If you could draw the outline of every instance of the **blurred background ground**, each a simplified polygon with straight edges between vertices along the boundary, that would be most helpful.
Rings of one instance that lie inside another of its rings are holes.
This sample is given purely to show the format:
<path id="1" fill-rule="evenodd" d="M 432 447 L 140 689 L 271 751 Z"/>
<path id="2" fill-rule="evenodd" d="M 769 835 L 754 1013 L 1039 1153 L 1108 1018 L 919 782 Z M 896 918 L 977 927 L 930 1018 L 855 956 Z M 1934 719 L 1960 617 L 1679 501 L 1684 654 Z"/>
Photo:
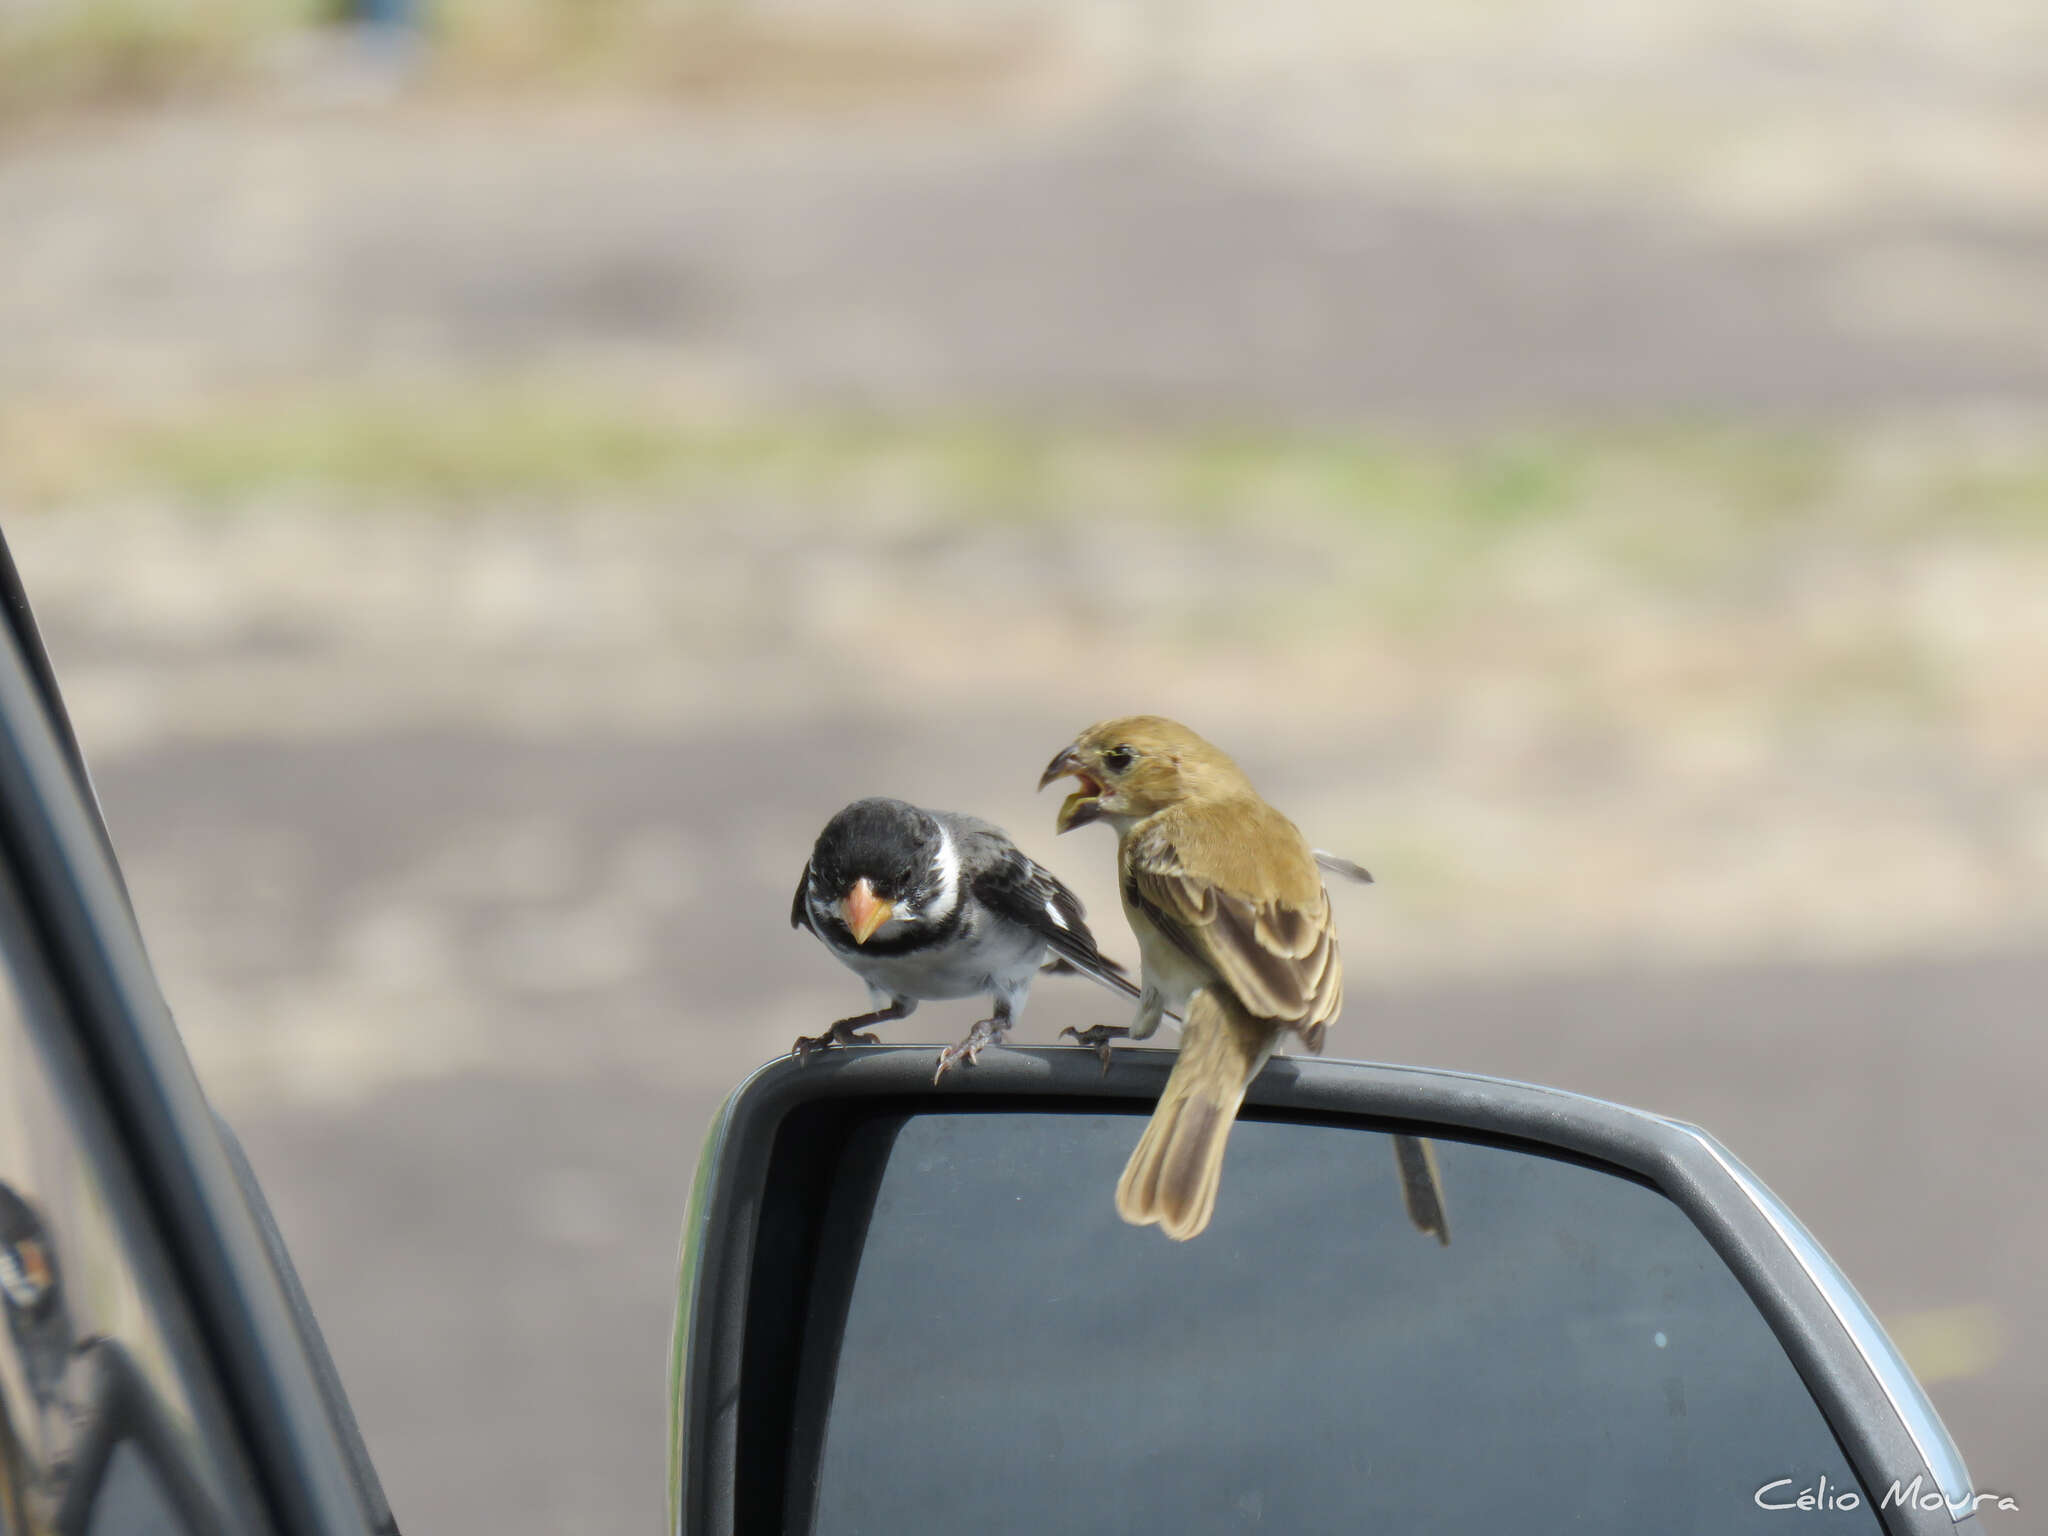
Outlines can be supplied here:
<path id="1" fill-rule="evenodd" d="M 856 1002 L 850 979 L 784 923 L 814 830 L 846 798 L 883 791 L 1001 819 L 1114 921 L 1107 838 L 1052 841 L 1036 769 L 1084 723 L 1135 707 L 1176 713 L 1228 745 L 1317 841 L 1360 857 L 1381 883 L 1340 897 L 1353 981 L 1337 1050 L 1536 1078 L 1699 1120 L 1749 1160 L 1843 1261 L 1923 1372 L 1982 1485 L 2027 1498 L 2047 1397 L 2040 1017 L 2048 948 L 2048 22 L 2023 3 L 1440 7 L 766 3 L 443 3 L 424 39 L 317 28 L 287 0 L 0 0 L 0 505 L 85 740 L 160 970 L 202 1071 L 266 1176 L 402 1520 L 438 1532 L 627 1530 L 656 1522 L 675 1233 L 705 1117 L 740 1074 Z M 1106 1016 L 1096 997 L 1045 987 L 1025 1035 Z"/>

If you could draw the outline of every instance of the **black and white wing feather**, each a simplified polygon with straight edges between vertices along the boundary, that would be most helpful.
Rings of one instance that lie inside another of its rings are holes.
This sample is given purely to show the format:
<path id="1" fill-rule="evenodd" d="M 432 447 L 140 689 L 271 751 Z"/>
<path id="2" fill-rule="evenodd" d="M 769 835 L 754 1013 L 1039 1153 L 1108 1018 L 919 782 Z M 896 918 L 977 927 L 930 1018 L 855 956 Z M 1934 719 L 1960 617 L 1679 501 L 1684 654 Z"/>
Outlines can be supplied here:
<path id="1" fill-rule="evenodd" d="M 972 890 L 975 900 L 992 913 L 1040 935 L 1054 956 L 1099 984 L 1126 997 L 1136 998 L 1140 991 L 1119 965 L 1102 955 L 1086 923 L 1082 904 L 1073 892 L 1047 870 L 1010 845 L 975 874 Z"/>

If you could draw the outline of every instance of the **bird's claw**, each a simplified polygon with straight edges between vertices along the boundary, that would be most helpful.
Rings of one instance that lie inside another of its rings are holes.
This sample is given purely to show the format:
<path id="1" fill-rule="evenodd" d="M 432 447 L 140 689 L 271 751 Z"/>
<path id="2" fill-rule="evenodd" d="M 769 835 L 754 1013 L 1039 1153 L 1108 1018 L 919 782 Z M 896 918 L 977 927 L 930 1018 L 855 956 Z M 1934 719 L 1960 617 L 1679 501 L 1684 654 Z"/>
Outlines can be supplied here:
<path id="1" fill-rule="evenodd" d="M 810 1053 L 855 1043 L 872 1045 L 880 1043 L 879 1036 L 871 1032 L 841 1032 L 835 1028 L 819 1035 L 798 1037 L 790 1051 L 797 1057 L 800 1065 L 806 1064 Z"/>
<path id="2" fill-rule="evenodd" d="M 933 1081 L 935 1086 L 942 1080 L 946 1073 L 964 1061 L 969 1067 L 977 1065 L 981 1051 L 1001 1043 L 1003 1030 L 995 1020 L 981 1020 L 974 1025 L 965 1039 L 958 1043 L 942 1048 L 938 1055 Z"/>
<path id="3" fill-rule="evenodd" d="M 1080 1045 L 1094 1048 L 1101 1062 L 1103 1075 L 1107 1076 L 1111 1065 L 1111 1040 L 1128 1036 L 1129 1028 L 1120 1026 L 1097 1025 L 1083 1031 L 1069 1025 L 1061 1031 L 1061 1037 L 1072 1035 Z"/>

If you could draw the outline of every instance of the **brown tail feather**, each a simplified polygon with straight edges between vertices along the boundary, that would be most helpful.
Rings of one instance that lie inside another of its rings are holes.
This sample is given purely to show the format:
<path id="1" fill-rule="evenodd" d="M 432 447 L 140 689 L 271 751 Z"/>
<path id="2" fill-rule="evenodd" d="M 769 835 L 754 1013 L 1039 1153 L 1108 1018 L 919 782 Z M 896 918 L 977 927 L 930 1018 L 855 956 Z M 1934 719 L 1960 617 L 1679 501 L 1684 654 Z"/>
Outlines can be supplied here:
<path id="1" fill-rule="evenodd" d="M 1184 1242 L 1205 1230 L 1213 1212 L 1228 1135 L 1247 1087 L 1273 1049 L 1277 1031 L 1250 1018 L 1233 999 L 1213 986 L 1197 993 L 1188 1005 L 1179 1056 L 1149 1124 L 1119 1181 L 1116 1198 L 1119 1215 L 1133 1225 L 1159 1224 L 1168 1237 Z"/>

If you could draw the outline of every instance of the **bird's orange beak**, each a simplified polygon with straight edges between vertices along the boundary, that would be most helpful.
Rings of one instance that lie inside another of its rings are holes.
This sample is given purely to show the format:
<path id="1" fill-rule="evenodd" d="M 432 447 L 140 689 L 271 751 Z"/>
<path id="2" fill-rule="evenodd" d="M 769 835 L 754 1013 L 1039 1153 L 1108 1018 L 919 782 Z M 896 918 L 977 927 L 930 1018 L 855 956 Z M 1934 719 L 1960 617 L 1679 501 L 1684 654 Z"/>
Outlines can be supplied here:
<path id="1" fill-rule="evenodd" d="M 29 1282 L 40 1290 L 46 1290 L 53 1284 L 54 1276 L 41 1243 L 32 1238 L 22 1240 L 15 1245 L 15 1251 L 20 1267 Z"/>
<path id="2" fill-rule="evenodd" d="M 842 916 L 857 944 L 864 945 L 877 929 L 893 917 L 893 903 L 877 896 L 868 879 L 859 879 L 841 903 Z"/>
<path id="3" fill-rule="evenodd" d="M 1096 820 L 1102 815 L 1100 800 L 1103 786 L 1087 772 L 1075 748 L 1070 746 L 1052 760 L 1042 776 L 1038 786 L 1040 790 L 1061 777 L 1072 776 L 1078 781 L 1079 788 L 1065 799 L 1056 817 L 1056 833 L 1063 833 Z"/>

